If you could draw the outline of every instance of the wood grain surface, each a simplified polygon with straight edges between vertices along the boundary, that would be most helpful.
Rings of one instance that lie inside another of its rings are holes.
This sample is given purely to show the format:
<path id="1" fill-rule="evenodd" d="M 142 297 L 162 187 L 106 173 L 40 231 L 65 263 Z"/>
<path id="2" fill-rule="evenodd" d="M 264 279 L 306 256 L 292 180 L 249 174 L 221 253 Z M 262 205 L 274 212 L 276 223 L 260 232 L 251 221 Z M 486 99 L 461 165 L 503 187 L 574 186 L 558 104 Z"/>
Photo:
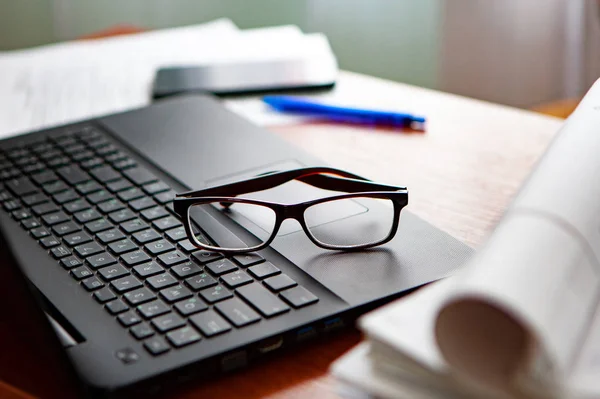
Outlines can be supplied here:
<path id="1" fill-rule="evenodd" d="M 330 165 L 357 173 L 374 180 L 408 186 L 410 193 L 409 209 L 468 244 L 477 247 L 495 225 L 512 197 L 559 128 L 563 120 L 525 111 L 349 73 L 342 73 L 337 90 L 342 91 L 350 102 L 366 96 L 384 100 L 388 103 L 406 104 L 412 110 L 417 110 L 429 118 L 425 133 L 405 133 L 392 130 L 315 122 L 271 129 L 276 134 L 322 159 Z M 164 397 L 181 399 L 204 398 L 337 398 L 338 386 L 327 373 L 331 362 L 359 341 L 361 336 L 354 330 L 349 330 L 286 353 L 279 353 L 245 370 L 210 381 L 199 381 Z"/>

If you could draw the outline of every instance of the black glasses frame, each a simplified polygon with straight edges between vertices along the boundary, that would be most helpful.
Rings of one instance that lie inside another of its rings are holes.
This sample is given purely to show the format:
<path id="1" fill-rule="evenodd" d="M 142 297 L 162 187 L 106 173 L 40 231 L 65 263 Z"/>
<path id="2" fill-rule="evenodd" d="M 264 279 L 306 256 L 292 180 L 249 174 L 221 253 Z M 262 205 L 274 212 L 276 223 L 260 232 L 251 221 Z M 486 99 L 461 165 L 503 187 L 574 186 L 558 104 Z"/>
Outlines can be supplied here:
<path id="1" fill-rule="evenodd" d="M 187 235 L 191 242 L 200 249 L 225 253 L 238 254 L 261 250 L 267 247 L 275 238 L 283 221 L 290 218 L 298 221 L 306 234 L 313 243 L 321 248 L 335 250 L 359 250 L 373 247 L 387 243 L 394 237 L 397 231 L 401 211 L 408 203 L 408 192 L 407 188 L 376 183 L 350 173 L 338 169 L 322 167 L 316 167 L 269 173 L 246 180 L 200 190 L 177 194 L 174 200 L 174 211 L 182 218 Z M 393 222 L 388 236 L 379 241 L 371 243 L 346 246 L 342 245 L 334 245 L 321 242 L 311 233 L 305 221 L 304 216 L 305 210 L 316 204 L 350 198 L 375 198 L 391 200 L 394 210 Z M 219 201 L 224 207 L 236 203 L 245 203 L 263 206 L 271 209 L 277 215 L 270 237 L 259 245 L 247 248 L 224 248 L 208 245 L 198 241 L 194 233 L 189 213 L 190 207 Z M 286 204 L 241 198 L 237 198 L 238 195 L 247 194 L 276 187 L 292 180 L 297 180 L 321 189 L 348 193 L 304 202 L 296 204 Z"/>

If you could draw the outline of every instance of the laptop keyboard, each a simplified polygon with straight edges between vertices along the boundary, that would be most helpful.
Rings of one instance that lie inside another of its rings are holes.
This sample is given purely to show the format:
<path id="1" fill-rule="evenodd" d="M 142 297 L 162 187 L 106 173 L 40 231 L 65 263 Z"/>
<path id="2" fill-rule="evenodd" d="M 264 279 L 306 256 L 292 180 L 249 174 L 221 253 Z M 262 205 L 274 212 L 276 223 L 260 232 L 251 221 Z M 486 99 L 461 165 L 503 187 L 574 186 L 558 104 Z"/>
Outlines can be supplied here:
<path id="1" fill-rule="evenodd" d="M 277 266 L 255 253 L 230 257 L 196 248 L 188 239 L 181 222 L 173 211 L 172 202 L 175 193 L 171 187 L 129 156 L 127 151 L 94 126 L 85 126 L 57 137 L 47 138 L 26 146 L 0 151 L 0 204 L 58 263 L 101 306 L 137 339 L 142 341 L 149 353 L 156 355 L 253 324 L 264 318 L 272 318 L 292 310 L 316 303 L 318 298 L 279 270 Z M 198 226 L 204 240 L 212 241 Z"/>

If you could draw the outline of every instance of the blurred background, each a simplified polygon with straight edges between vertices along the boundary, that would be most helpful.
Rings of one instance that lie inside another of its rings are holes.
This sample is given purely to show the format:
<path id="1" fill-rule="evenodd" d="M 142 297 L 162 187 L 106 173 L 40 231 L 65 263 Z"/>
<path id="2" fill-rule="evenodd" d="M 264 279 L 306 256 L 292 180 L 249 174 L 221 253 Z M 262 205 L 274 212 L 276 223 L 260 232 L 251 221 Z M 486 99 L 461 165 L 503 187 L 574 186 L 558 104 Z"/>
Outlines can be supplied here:
<path id="1" fill-rule="evenodd" d="M 514 106 L 563 112 L 561 106 L 568 110 L 600 74 L 600 31 L 598 2 L 591 0 L 354 0 L 111 0 L 0 0 L 0 51 L 15 49 L 74 39 L 116 25 L 131 25 L 148 29 L 154 29 L 201 23 L 221 17 L 228 17 L 241 28 L 288 24 L 298 25 L 304 32 L 322 32 L 326 34 L 342 68 L 348 70 Z"/>

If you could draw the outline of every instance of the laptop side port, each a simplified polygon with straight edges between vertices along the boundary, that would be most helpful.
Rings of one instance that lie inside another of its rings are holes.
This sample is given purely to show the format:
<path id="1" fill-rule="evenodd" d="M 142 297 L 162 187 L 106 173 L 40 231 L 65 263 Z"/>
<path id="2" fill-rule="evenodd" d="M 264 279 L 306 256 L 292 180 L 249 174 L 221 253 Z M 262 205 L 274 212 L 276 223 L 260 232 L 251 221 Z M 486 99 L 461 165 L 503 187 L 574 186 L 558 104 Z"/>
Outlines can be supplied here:
<path id="1" fill-rule="evenodd" d="M 329 319 L 324 321 L 324 326 L 323 331 L 325 332 L 329 332 L 344 327 L 344 323 L 341 317 L 334 317 L 336 318 Z"/>
<path id="2" fill-rule="evenodd" d="M 313 338 L 317 336 L 317 332 L 315 328 L 311 326 L 307 326 L 307 327 L 300 328 L 296 333 L 296 342 L 300 342 Z"/>
<path id="3" fill-rule="evenodd" d="M 264 354 L 274 351 L 281 348 L 283 344 L 283 337 L 281 336 L 277 336 L 279 337 L 275 337 L 267 339 L 258 344 L 258 349 L 259 353 Z"/>

